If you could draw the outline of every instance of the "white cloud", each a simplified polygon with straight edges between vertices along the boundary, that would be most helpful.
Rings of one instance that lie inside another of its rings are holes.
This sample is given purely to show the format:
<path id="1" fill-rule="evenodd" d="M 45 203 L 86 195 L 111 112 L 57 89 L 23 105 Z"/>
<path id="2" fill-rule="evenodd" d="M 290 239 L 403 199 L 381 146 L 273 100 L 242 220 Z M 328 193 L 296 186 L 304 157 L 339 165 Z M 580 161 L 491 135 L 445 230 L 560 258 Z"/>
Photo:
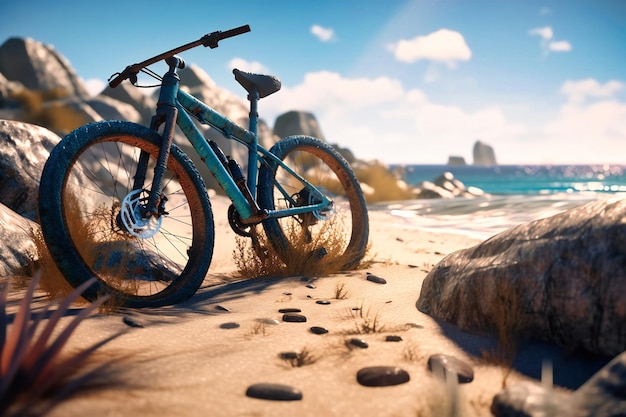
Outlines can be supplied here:
<path id="1" fill-rule="evenodd" d="M 325 28 L 319 25 L 313 25 L 310 30 L 311 33 L 316 36 L 319 40 L 323 42 L 327 42 L 333 40 L 334 40 L 335 36 L 334 30 L 330 28 Z"/>
<path id="2" fill-rule="evenodd" d="M 256 61 L 247 61 L 241 58 L 234 58 L 228 62 L 228 68 L 236 68 L 243 71 L 255 73 L 267 73 L 268 71 L 266 67 L 262 64 Z"/>
<path id="3" fill-rule="evenodd" d="M 609 81 L 604 84 L 600 84 L 597 80 L 589 78 L 584 80 L 576 81 L 569 81 L 564 82 L 560 90 L 560 93 L 566 95 L 569 103 L 581 103 L 585 102 L 587 98 L 600 98 L 609 99 L 614 97 L 616 93 L 617 93 L 625 88 L 625 84 L 619 81 L 613 80 Z"/>
<path id="4" fill-rule="evenodd" d="M 539 36 L 545 40 L 551 40 L 553 37 L 553 32 L 552 28 L 548 26 L 549 27 L 534 28 L 529 31 L 530 36 L 531 35 L 535 35 Z"/>
<path id="5" fill-rule="evenodd" d="M 104 81 L 100 79 L 90 79 L 84 81 L 84 84 L 88 92 L 91 96 L 96 96 L 98 95 L 105 89 L 106 85 L 105 81 Z"/>
<path id="6" fill-rule="evenodd" d="M 371 160 L 376 159 L 388 162 L 425 163 L 446 163 L 449 155 L 466 154 L 470 159 L 473 142 L 479 137 L 489 142 L 493 140 L 514 139 L 524 133 L 524 128 L 507 120 L 502 110 L 494 106 L 469 111 L 454 105 L 434 103 L 422 91 L 415 89 L 406 90 L 399 81 L 387 77 L 350 79 L 333 72 L 324 71 L 307 74 L 301 84 L 293 87 L 284 86 L 280 93 L 267 98 L 263 104 L 262 115 L 271 124 L 279 114 L 292 110 L 311 111 L 316 117 L 327 140 L 348 147 L 360 158 Z"/>
<path id="7" fill-rule="evenodd" d="M 551 52 L 568 52 L 572 50 L 572 46 L 569 41 L 564 40 L 558 41 L 554 40 L 554 33 L 552 28 L 548 26 L 544 27 L 534 28 L 529 31 L 529 35 L 541 37 L 541 46 L 542 50 L 545 55 L 549 54 Z"/>
<path id="8" fill-rule="evenodd" d="M 549 42 L 548 47 L 549 50 L 555 52 L 568 52 L 572 50 L 572 48 L 571 44 L 567 41 L 551 41 L 553 42 Z"/>
<path id="9" fill-rule="evenodd" d="M 466 61 L 470 59 L 472 54 L 462 34 L 458 32 L 447 29 L 441 29 L 424 36 L 418 36 L 412 39 L 406 40 L 402 40 L 389 46 L 395 57 L 398 61 L 411 63 L 421 60 L 428 60 L 446 63 L 450 66 L 454 66 L 457 61 Z"/>

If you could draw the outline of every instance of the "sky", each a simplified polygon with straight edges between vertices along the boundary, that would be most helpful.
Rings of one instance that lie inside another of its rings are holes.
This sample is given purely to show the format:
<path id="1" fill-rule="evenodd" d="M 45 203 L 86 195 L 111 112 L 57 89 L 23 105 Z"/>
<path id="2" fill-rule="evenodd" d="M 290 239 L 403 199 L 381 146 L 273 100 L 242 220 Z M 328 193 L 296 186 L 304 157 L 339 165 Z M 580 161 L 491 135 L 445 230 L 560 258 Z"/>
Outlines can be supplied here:
<path id="1" fill-rule="evenodd" d="M 209 32 L 250 24 L 252 32 L 222 41 L 217 49 L 197 48 L 181 54 L 187 63 L 201 67 L 218 85 L 245 99 L 246 93 L 233 79 L 232 68 L 275 75 L 282 80 L 282 90 L 260 101 L 259 115 L 272 127 L 277 116 L 292 109 L 313 112 L 327 141 L 351 149 L 358 158 L 388 163 L 445 164 L 450 156 L 461 156 L 471 164 L 473 144 L 479 140 L 493 147 L 499 164 L 626 164 L 626 0 L 237 0 L 134 0 L 58 0 L 1 0 L 0 5 L 0 43 L 11 37 L 29 37 L 56 47 L 95 94 L 110 76 L 128 65 L 197 39 Z M 154 64 L 152 70 L 163 72 L 164 64 Z"/>

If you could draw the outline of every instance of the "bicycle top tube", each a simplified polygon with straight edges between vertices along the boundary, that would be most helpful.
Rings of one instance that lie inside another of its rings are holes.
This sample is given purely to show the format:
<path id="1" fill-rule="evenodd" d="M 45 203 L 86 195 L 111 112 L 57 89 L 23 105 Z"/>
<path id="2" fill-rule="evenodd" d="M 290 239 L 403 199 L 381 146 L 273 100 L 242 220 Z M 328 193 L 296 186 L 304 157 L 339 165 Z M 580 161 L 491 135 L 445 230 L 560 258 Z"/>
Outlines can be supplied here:
<path id="1" fill-rule="evenodd" d="M 197 40 L 180 46 L 155 56 L 139 63 L 127 66 L 121 73 L 113 74 L 109 80 L 109 86 L 113 88 L 117 87 L 120 83 L 126 79 L 130 79 L 135 85 L 138 72 L 144 68 L 157 62 L 185 51 L 201 45 L 212 49 L 217 48 L 220 40 L 246 33 L 251 31 L 250 25 L 245 25 L 225 31 L 216 31 L 205 35 Z"/>

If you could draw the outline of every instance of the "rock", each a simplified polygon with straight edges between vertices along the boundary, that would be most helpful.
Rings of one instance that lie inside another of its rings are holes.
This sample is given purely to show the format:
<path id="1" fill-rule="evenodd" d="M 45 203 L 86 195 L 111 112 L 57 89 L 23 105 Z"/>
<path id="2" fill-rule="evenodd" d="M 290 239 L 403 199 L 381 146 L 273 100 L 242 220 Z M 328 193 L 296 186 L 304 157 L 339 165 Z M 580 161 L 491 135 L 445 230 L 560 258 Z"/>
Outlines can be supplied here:
<path id="1" fill-rule="evenodd" d="M 84 101 L 103 119 L 106 120 L 125 120 L 137 123 L 142 123 L 142 117 L 133 105 L 121 101 L 104 95 L 101 95 Z"/>
<path id="2" fill-rule="evenodd" d="M 468 383 L 473 381 L 474 375 L 473 368 L 467 363 L 456 358 L 455 357 L 443 354 L 436 354 L 430 356 L 427 363 L 430 371 L 436 374 L 443 372 L 444 380 L 449 375 L 456 375 L 459 383 Z"/>
<path id="3" fill-rule="evenodd" d="M 386 342 L 400 342 L 403 340 L 401 336 L 397 335 L 387 335 L 385 339 Z"/>
<path id="4" fill-rule="evenodd" d="M 19 214 L 32 220 L 36 219 L 38 206 L 37 198 L 38 194 L 39 182 L 43 168 L 51 150 L 60 140 L 57 135 L 42 127 L 15 121 L 0 120 L 0 202 Z"/>
<path id="5" fill-rule="evenodd" d="M 307 320 L 306 316 L 300 314 L 294 313 L 288 313 L 283 315 L 283 321 L 287 322 L 291 322 L 298 323 L 306 322 Z"/>
<path id="6" fill-rule="evenodd" d="M 0 203 L 0 277 L 5 277 L 15 274 L 28 274 L 34 272 L 28 270 L 32 263 L 37 257 L 37 249 L 32 237 L 37 233 L 39 228 L 37 224 L 32 221 L 21 216 L 17 213 Z"/>
<path id="7" fill-rule="evenodd" d="M 25 87 L 32 90 L 43 91 L 61 90 L 70 95 L 84 98 L 88 97 L 88 93 L 82 81 L 77 75 L 66 58 L 61 55 L 51 46 L 29 38 L 10 38 L 0 46 L 0 71 L 8 80 L 20 82 Z"/>
<path id="8" fill-rule="evenodd" d="M 273 134 L 281 138 L 294 135 L 301 135 L 312 136 L 324 141 L 325 139 L 322 133 L 319 125 L 315 117 L 312 113 L 301 111 L 289 111 L 278 116 L 274 124 Z"/>
<path id="9" fill-rule="evenodd" d="M 124 324 L 125 324 L 130 327 L 137 328 L 144 328 L 144 326 L 133 319 L 127 316 L 124 316 L 122 320 Z"/>
<path id="10" fill-rule="evenodd" d="M 385 284 L 388 282 L 384 278 L 371 274 L 368 273 L 366 279 L 371 282 L 379 284 Z"/>
<path id="11" fill-rule="evenodd" d="M 357 382 L 362 385 L 370 387 L 382 387 L 402 384 L 408 382 L 410 379 L 408 372 L 398 367 L 392 366 L 374 366 L 360 369 L 357 374 Z"/>
<path id="12" fill-rule="evenodd" d="M 329 332 L 326 328 L 317 326 L 314 326 L 310 328 L 310 331 L 315 334 L 320 335 L 325 334 Z"/>
<path id="13" fill-rule="evenodd" d="M 150 96 L 147 96 L 140 91 L 140 89 L 127 82 L 124 82 L 115 88 L 107 87 L 102 91 L 98 97 L 109 97 L 131 106 L 138 112 L 142 124 L 149 126 L 152 118 L 156 111 L 156 99 Z"/>
<path id="14" fill-rule="evenodd" d="M 323 305 L 330 305 L 331 303 L 330 301 L 326 300 L 318 300 L 317 299 L 316 304 Z"/>
<path id="15" fill-rule="evenodd" d="M 362 339 L 356 338 L 350 338 L 347 343 L 352 346 L 354 346 L 360 348 L 365 349 L 369 347 L 368 343 Z"/>
<path id="16" fill-rule="evenodd" d="M 449 156 L 449 158 L 447 164 L 447 165 L 458 166 L 466 166 L 467 164 L 463 156 Z"/>
<path id="17" fill-rule="evenodd" d="M 227 323 L 223 323 L 218 326 L 222 329 L 236 329 L 240 327 L 240 324 L 236 322 L 225 322 Z"/>
<path id="18" fill-rule="evenodd" d="M 278 310 L 279 313 L 298 313 L 302 312 L 302 310 L 298 308 L 283 308 Z"/>
<path id="19" fill-rule="evenodd" d="M 420 311 L 453 324 L 464 330 L 479 332 L 493 331 L 505 336 L 519 335 L 539 339 L 577 350 L 603 356 L 614 356 L 626 350 L 626 221 L 626 200 L 616 201 L 600 200 L 566 211 L 549 218 L 537 220 L 505 231 L 473 247 L 452 253 L 442 260 L 425 278 L 416 306 Z"/>
<path id="20" fill-rule="evenodd" d="M 246 396 L 253 398 L 278 401 L 291 401 L 302 400 L 303 396 L 301 391 L 288 385 L 269 383 L 259 383 L 250 386 L 246 392 Z"/>
<path id="21" fill-rule="evenodd" d="M 497 165 L 494 149 L 491 146 L 480 141 L 476 141 L 473 148 L 473 165 L 490 166 Z"/>
<path id="22" fill-rule="evenodd" d="M 257 322 L 260 323 L 268 325 L 279 325 L 280 323 L 278 320 L 270 318 L 261 318 L 263 319 L 258 319 Z"/>
<path id="23" fill-rule="evenodd" d="M 501 391 L 494 397 L 491 408 L 492 414 L 497 417 L 542 417 L 548 415 L 555 417 L 612 417 L 625 415 L 626 409 L 626 357 L 626 353 L 621 353 L 574 392 L 558 391 L 530 381 L 524 381 L 513 385 Z"/>

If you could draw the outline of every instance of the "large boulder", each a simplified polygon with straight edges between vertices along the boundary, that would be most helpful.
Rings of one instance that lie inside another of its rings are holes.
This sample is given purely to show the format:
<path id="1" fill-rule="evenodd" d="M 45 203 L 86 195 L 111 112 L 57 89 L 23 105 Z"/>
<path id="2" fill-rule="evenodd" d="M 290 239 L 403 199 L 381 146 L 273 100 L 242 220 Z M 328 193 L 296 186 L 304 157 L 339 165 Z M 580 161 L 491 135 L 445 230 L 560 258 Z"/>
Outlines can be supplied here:
<path id="1" fill-rule="evenodd" d="M 315 137 L 321 140 L 325 140 L 318 122 L 314 115 L 312 113 L 301 111 L 289 111 L 278 116 L 274 125 L 274 134 L 281 138 L 293 135 L 305 135 Z"/>
<path id="2" fill-rule="evenodd" d="M 61 90 L 72 96 L 87 97 L 88 93 L 83 83 L 69 63 L 63 56 L 57 53 L 53 47 L 29 38 L 10 38 L 0 46 L 0 71 L 8 80 L 20 82 L 25 87 L 31 90 L 42 91 Z"/>
<path id="3" fill-rule="evenodd" d="M 37 250 L 34 242 L 33 237 L 38 229 L 38 225 L 32 221 L 25 218 L 16 213 L 4 205 L 0 203 L 0 277 L 5 277 L 12 274 L 27 272 L 26 269 L 31 266 L 37 255 Z"/>
<path id="4" fill-rule="evenodd" d="M 480 141 L 476 141 L 474 145 L 473 150 L 473 164 L 483 166 L 490 166 L 497 165 L 494 149 L 489 145 Z"/>
<path id="5" fill-rule="evenodd" d="M 499 234 L 473 247 L 452 253 L 442 260 L 425 278 L 417 304 L 419 310 L 469 331 L 481 332 L 496 331 L 502 336 L 521 335 L 554 343 L 575 350 L 606 356 L 614 356 L 626 350 L 626 200 L 616 201 L 603 200 L 593 202 L 550 217 L 521 225 Z"/>
<path id="6" fill-rule="evenodd" d="M 99 97 L 109 97 L 131 106 L 139 113 L 140 119 L 142 124 L 149 126 L 151 122 L 152 117 L 155 113 L 156 107 L 156 99 L 151 96 L 143 94 L 139 89 L 128 82 L 124 82 L 115 88 L 112 88 L 108 86 L 102 91 Z"/>
<path id="7" fill-rule="evenodd" d="M 37 208 L 37 197 L 41 173 L 51 150 L 61 140 L 57 135 L 42 127 L 14 121 L 0 120 L 0 202 L 19 214 L 33 220 L 36 218 Z"/>

